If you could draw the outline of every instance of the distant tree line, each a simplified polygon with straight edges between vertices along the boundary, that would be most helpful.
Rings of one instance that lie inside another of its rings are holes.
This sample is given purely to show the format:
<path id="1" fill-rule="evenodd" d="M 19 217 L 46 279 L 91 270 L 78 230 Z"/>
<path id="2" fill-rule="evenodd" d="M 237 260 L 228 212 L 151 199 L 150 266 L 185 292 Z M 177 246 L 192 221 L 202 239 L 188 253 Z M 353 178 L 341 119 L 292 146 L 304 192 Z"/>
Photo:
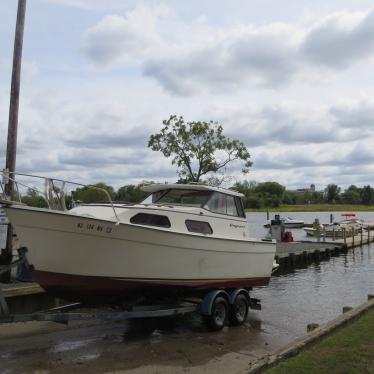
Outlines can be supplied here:
<path id="1" fill-rule="evenodd" d="M 254 181 L 242 181 L 235 184 L 230 188 L 244 194 L 243 200 L 246 208 L 274 208 L 284 204 L 290 205 L 309 204 L 360 204 L 369 205 L 374 204 L 374 189 L 369 185 L 363 187 L 359 187 L 352 185 L 342 192 L 341 188 L 335 184 L 329 184 L 324 191 L 304 192 L 288 190 L 283 186 L 277 182 L 272 181 L 268 182 L 258 183 Z M 129 203 L 139 203 L 147 197 L 148 193 L 140 189 L 145 182 L 137 185 L 131 184 L 121 187 L 116 191 L 113 187 L 101 182 L 94 185 L 99 188 L 105 189 L 113 201 Z M 72 195 L 65 196 L 66 206 L 70 207 L 72 198 L 76 201 L 85 203 L 102 202 L 108 202 L 108 195 L 102 191 L 88 187 L 82 187 L 72 191 Z M 25 204 L 37 207 L 48 207 L 45 199 L 30 188 L 22 198 L 22 200 Z"/>
<path id="2" fill-rule="evenodd" d="M 244 194 L 244 203 L 246 208 L 262 208 L 267 207 L 272 208 L 277 207 L 282 204 L 290 205 L 311 204 L 360 204 L 369 205 L 374 204 L 374 189 L 369 185 L 362 187 L 358 187 L 354 185 L 349 186 L 346 190 L 342 192 L 341 188 L 335 184 L 329 184 L 324 191 L 318 191 L 310 192 L 286 190 L 286 188 L 277 182 L 268 182 L 260 183 L 244 181 L 245 182 L 238 182 L 231 188 Z"/>

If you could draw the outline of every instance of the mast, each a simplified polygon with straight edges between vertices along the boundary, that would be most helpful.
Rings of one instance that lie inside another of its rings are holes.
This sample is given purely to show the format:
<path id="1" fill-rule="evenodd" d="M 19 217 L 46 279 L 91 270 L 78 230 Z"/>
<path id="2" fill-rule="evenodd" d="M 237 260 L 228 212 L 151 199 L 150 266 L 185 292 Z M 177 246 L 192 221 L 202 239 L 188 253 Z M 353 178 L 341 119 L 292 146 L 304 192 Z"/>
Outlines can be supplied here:
<path id="1" fill-rule="evenodd" d="M 26 7 L 26 0 L 18 0 L 18 5 L 13 58 L 12 74 L 10 100 L 8 130 L 6 159 L 6 170 L 11 178 L 14 178 L 14 174 L 16 167 L 17 130 L 18 126 L 19 99 L 20 93 L 21 66 L 24 28 Z M 7 264 L 11 262 L 12 258 L 12 241 L 13 231 L 11 225 L 8 225 L 7 240 L 6 248 L 2 252 L 0 258 L 0 263 Z M 14 184 L 12 180 L 8 180 L 5 186 L 5 193 L 10 198 L 12 197 L 14 190 Z M 2 280 L 8 282 L 10 279 L 10 272 L 3 274 Z"/>

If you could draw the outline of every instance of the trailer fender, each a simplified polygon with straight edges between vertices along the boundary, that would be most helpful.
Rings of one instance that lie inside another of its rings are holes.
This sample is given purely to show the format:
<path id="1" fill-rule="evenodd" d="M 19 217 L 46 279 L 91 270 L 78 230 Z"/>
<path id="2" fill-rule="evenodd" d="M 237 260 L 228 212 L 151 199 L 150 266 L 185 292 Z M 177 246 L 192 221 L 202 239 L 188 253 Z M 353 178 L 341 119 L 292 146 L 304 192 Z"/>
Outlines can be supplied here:
<path id="1" fill-rule="evenodd" d="M 236 289 L 231 289 L 227 290 L 227 293 L 229 298 L 228 300 L 230 305 L 233 305 L 236 298 L 239 294 L 243 294 L 247 299 L 249 304 L 250 302 L 250 298 L 248 290 L 238 288 Z"/>
<path id="2" fill-rule="evenodd" d="M 211 315 L 212 306 L 214 301 L 217 296 L 221 296 L 225 297 L 227 301 L 229 301 L 229 297 L 226 291 L 224 290 L 213 290 L 206 294 L 205 296 L 199 310 L 200 314 L 205 315 Z"/>

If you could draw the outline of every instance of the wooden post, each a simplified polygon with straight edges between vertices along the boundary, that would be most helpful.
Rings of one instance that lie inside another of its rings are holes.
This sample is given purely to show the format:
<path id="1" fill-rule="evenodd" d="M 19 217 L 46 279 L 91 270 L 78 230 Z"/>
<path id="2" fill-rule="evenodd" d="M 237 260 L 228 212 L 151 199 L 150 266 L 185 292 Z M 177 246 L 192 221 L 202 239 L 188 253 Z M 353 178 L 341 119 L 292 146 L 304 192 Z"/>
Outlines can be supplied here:
<path id="1" fill-rule="evenodd" d="M 345 228 L 341 229 L 343 230 L 343 234 L 344 244 L 346 244 L 346 229 Z"/>
<path id="2" fill-rule="evenodd" d="M 12 76 L 11 85 L 10 102 L 7 143 L 6 160 L 6 169 L 10 177 L 14 179 L 14 174 L 16 166 L 17 131 L 18 123 L 19 100 L 21 72 L 22 50 L 25 18 L 26 4 L 26 0 L 18 0 L 18 5 L 13 58 Z M 1 262 L 8 265 L 12 259 L 12 241 L 13 231 L 11 225 L 8 225 L 6 247 L 1 254 Z M 14 191 L 14 185 L 13 181 L 9 180 L 5 185 L 5 194 L 11 199 Z M 10 272 L 6 272 L 0 279 L 4 282 L 10 282 Z"/>
<path id="3" fill-rule="evenodd" d="M 360 238 L 361 240 L 361 247 L 363 244 L 363 227 L 361 226 Z"/>
<path id="4" fill-rule="evenodd" d="M 323 242 L 327 241 L 326 240 L 326 228 L 327 227 L 323 226 Z"/>
<path id="5" fill-rule="evenodd" d="M 333 241 L 335 241 L 335 228 L 333 228 Z"/>
<path id="6" fill-rule="evenodd" d="M 370 224 L 368 227 L 368 243 L 370 243 Z"/>
<path id="7" fill-rule="evenodd" d="M 353 237 L 355 237 L 355 233 L 353 227 L 351 228 L 352 240 L 352 247 L 356 246 L 355 245 L 355 241 L 354 243 L 355 238 Z"/>

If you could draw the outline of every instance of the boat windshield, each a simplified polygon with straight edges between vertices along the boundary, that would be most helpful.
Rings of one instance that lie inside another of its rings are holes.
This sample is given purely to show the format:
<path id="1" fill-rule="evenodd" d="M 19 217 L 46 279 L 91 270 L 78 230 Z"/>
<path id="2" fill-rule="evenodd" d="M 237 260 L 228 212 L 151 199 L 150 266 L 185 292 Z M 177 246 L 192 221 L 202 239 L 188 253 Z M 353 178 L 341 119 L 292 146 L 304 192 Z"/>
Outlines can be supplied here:
<path id="1" fill-rule="evenodd" d="M 196 190 L 190 190 L 174 189 L 170 189 L 165 191 L 161 191 L 153 194 L 153 203 L 160 204 L 167 204 L 186 205 L 202 207 L 208 200 L 212 194 L 212 191 Z"/>

